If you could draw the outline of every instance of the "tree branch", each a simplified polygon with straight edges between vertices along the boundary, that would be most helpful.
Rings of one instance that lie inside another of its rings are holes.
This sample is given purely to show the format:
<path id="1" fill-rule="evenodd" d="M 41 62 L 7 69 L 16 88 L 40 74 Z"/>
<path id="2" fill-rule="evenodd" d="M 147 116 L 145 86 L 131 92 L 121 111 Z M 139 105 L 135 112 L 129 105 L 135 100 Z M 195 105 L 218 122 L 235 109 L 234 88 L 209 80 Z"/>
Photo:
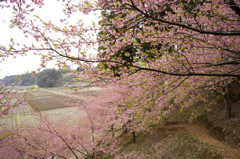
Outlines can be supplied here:
<path id="1" fill-rule="evenodd" d="M 224 0 L 226 1 L 230 1 L 227 3 L 232 10 L 240 17 L 240 7 L 238 7 L 238 6 L 235 2 L 234 0 L 229 0 L 231 1 L 228 0 Z"/>
<path id="2" fill-rule="evenodd" d="M 181 27 L 184 28 L 194 31 L 195 31 L 202 34 L 221 35 L 219 36 L 233 36 L 240 35 L 240 31 L 225 32 L 217 31 L 208 31 L 200 29 L 195 28 L 190 26 L 185 25 L 180 23 L 174 22 L 169 21 L 157 18 L 149 15 L 150 14 L 145 13 L 134 5 L 133 1 L 131 0 L 132 4 L 132 6 L 130 5 L 128 5 L 134 8 L 134 9 L 143 14 L 146 18 L 150 18 L 157 21 L 168 24 Z"/>

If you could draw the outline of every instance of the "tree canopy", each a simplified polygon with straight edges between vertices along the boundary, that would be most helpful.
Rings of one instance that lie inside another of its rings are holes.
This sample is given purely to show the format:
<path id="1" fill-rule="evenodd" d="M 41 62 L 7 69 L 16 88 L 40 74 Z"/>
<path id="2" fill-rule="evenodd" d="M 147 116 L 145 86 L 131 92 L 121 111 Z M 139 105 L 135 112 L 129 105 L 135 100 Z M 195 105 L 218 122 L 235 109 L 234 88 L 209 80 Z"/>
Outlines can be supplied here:
<path id="1" fill-rule="evenodd" d="M 59 85 L 61 82 L 61 74 L 54 69 L 46 69 L 41 72 L 37 74 L 37 79 L 36 84 L 41 87 L 51 87 Z"/>
<path id="2" fill-rule="evenodd" d="M 118 150 L 113 147 L 106 148 L 113 139 L 108 136 L 109 130 L 125 128 L 130 131 L 135 132 L 146 129 L 146 125 L 152 122 L 156 123 L 161 120 L 171 111 L 177 108 L 191 106 L 195 101 L 200 100 L 206 101 L 209 95 L 216 94 L 218 98 L 223 97 L 226 104 L 226 118 L 231 118 L 230 104 L 227 96 L 229 84 L 234 81 L 239 82 L 240 72 L 240 2 L 236 0 L 168 0 L 164 1 L 150 0 L 104 0 L 79 2 L 79 1 L 63 1 L 63 12 L 66 16 L 59 19 L 62 25 L 58 25 L 51 21 L 43 19 L 36 14 L 35 8 L 41 9 L 44 5 L 43 1 L 13 1 L 13 14 L 10 27 L 22 30 L 26 38 L 31 37 L 35 40 L 31 45 L 24 44 L 20 46 L 12 38 L 7 46 L 0 45 L 1 58 L 6 58 L 19 54 L 31 54 L 42 55 L 40 68 L 44 68 L 49 61 L 57 60 L 56 65 L 61 68 L 70 68 L 72 64 L 76 64 L 85 71 L 75 72 L 79 80 L 83 74 L 90 79 L 92 85 L 101 85 L 110 88 L 98 98 L 72 96 L 75 100 L 79 100 L 79 108 L 85 111 L 87 115 L 83 118 L 85 129 L 81 130 L 78 124 L 73 127 L 68 135 L 62 133 L 61 125 L 56 126 L 43 118 L 46 127 L 37 129 L 38 135 L 44 130 L 51 134 L 41 140 L 42 144 L 53 136 L 57 139 L 45 145 L 46 149 L 40 148 L 39 143 L 35 142 L 34 137 L 24 141 L 27 145 L 19 148 L 21 153 L 38 158 L 47 157 L 51 155 L 66 158 L 74 156 L 78 158 L 78 152 L 89 158 L 94 158 L 97 152 L 102 152 L 106 154 L 114 153 Z M 94 13 L 99 10 L 103 13 L 100 19 L 100 26 L 93 22 L 91 26 L 85 27 L 83 21 L 77 19 L 73 22 L 71 18 L 77 13 L 86 14 Z M 37 74 L 38 86 L 54 86 L 54 82 L 58 81 L 60 75 L 55 71 L 47 70 L 43 73 Z M 1 2 L 0 7 L 5 8 L 10 7 L 7 2 Z M 46 73 L 51 75 L 55 81 L 45 78 Z M 13 143 L 11 150 L 19 155 L 19 151 L 12 149 L 17 146 Z M 97 54 L 91 53 L 90 49 L 97 50 Z M 63 143 L 60 147 L 56 146 L 59 142 Z M 94 68 L 98 63 L 98 71 Z M 24 140 L 24 132 L 20 135 Z M 34 146 L 28 145 L 30 141 Z M 50 36 L 56 34 L 60 36 Z M 36 145 L 38 149 L 33 149 Z M 33 74 L 37 73 L 33 70 Z"/>

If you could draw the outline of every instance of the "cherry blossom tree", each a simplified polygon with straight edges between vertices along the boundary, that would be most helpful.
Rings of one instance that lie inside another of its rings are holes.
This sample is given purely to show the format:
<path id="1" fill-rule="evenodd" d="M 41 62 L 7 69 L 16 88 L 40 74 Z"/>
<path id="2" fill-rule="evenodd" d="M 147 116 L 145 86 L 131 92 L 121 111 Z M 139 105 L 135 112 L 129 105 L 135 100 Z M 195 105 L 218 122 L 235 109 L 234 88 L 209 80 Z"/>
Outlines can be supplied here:
<path id="1" fill-rule="evenodd" d="M 14 79 L 13 79 L 7 83 L 3 84 L 0 84 L 0 117 L 8 115 L 10 111 L 16 107 L 20 106 L 21 105 L 27 105 L 27 102 L 30 97 L 31 88 L 24 89 L 20 90 L 20 91 L 25 92 L 20 95 L 19 93 L 19 90 L 14 89 L 14 88 L 19 81 L 21 80 L 23 75 L 21 75 Z"/>
<path id="2" fill-rule="evenodd" d="M 105 3 L 100 3 L 106 15 L 111 15 L 113 11 L 115 15 L 110 21 L 105 15 L 101 22 L 103 28 L 100 37 L 101 41 L 100 46 L 106 46 L 102 54 L 107 63 L 111 60 L 115 62 L 110 63 L 114 68 L 119 64 L 125 66 L 122 70 L 118 71 L 112 70 L 114 74 L 119 74 L 127 68 L 131 67 L 133 73 L 145 70 L 156 73 L 156 76 L 165 75 L 160 79 L 165 81 L 164 85 L 169 82 L 174 87 L 172 88 L 167 84 L 168 90 L 168 98 L 174 92 L 172 96 L 176 96 L 177 91 L 180 91 L 178 97 L 184 97 L 179 101 L 182 101 L 186 107 L 186 96 L 182 96 L 182 91 L 180 87 L 185 88 L 184 93 L 187 89 L 188 94 L 200 94 L 200 91 L 211 93 L 216 90 L 223 94 L 226 105 L 226 118 L 231 118 L 230 105 L 227 96 L 227 85 L 233 81 L 239 79 L 239 48 L 239 29 L 238 25 L 239 21 L 239 5 L 232 1 L 176 1 L 160 2 L 150 1 L 152 2 L 127 1 L 115 3 L 112 0 Z M 119 58 L 112 59 L 117 52 L 122 52 L 122 57 L 127 56 L 132 56 L 132 52 L 125 52 L 126 48 L 129 48 L 129 44 L 133 44 L 132 49 L 137 49 L 133 62 Z M 152 46 L 148 49 L 142 49 L 144 43 L 148 43 Z M 150 53 L 154 55 L 154 59 L 149 61 L 143 60 L 149 57 Z M 192 86 L 184 87 L 187 83 L 191 83 Z M 236 20 L 228 19 L 229 15 Z M 161 47 L 156 48 L 157 44 Z M 172 92 L 170 90 L 177 90 Z"/>
<path id="3" fill-rule="evenodd" d="M 229 84 L 234 81 L 239 81 L 240 73 L 240 52 L 239 48 L 240 32 L 240 3 L 236 0 L 173 0 L 169 1 L 153 0 L 123 0 L 75 1 L 62 1 L 64 17 L 60 20 L 63 25 L 59 26 L 50 21 L 46 21 L 36 14 L 34 10 L 44 8 L 44 2 L 40 0 L 28 1 L 17 0 L 11 1 L 5 1 L 0 4 L 2 8 L 12 7 L 14 11 L 11 22 L 10 27 L 22 30 L 26 38 L 33 37 L 36 43 L 21 46 L 12 39 L 9 46 L 0 46 L 1 56 L 6 57 L 18 54 L 34 54 L 42 56 L 40 68 L 44 68 L 49 61 L 57 59 L 57 66 L 70 68 L 70 65 L 75 64 L 84 69 L 85 77 L 91 79 L 91 85 L 103 85 L 116 90 L 106 96 L 102 96 L 96 100 L 87 97 L 83 102 L 85 112 L 87 113 L 85 123 L 88 123 L 82 133 L 91 132 L 89 136 L 74 138 L 70 133 L 59 135 L 60 131 L 52 132 L 58 128 L 47 130 L 59 139 L 55 143 L 59 142 L 68 147 L 66 153 L 70 152 L 77 157 L 76 142 L 82 141 L 90 145 L 87 149 L 91 157 L 98 151 L 110 153 L 105 149 L 111 138 L 101 140 L 102 135 L 124 127 L 133 132 L 146 129 L 147 125 L 152 122 L 157 122 L 162 119 L 172 110 L 178 107 L 190 106 L 197 100 L 205 100 L 216 91 L 223 96 L 226 104 L 226 118 L 231 118 L 231 110 L 229 101 L 227 96 Z M 106 15 L 101 17 L 100 26 L 95 23 L 90 26 L 84 27 L 84 21 L 72 22 L 70 18 L 79 12 L 86 15 L 101 10 Z M 46 148 L 38 149 L 42 154 L 51 156 L 55 153 L 62 157 L 60 151 L 51 149 L 52 153 L 46 154 Z M 97 54 L 87 52 L 86 49 L 96 49 Z M 99 64 L 98 70 L 93 69 L 95 63 Z M 75 72 L 80 79 L 83 72 Z M 114 17 L 107 18 L 114 12 Z M 101 125 L 103 119 L 107 124 Z M 200 94 L 206 94 L 205 99 Z M 175 102 L 169 103 L 173 98 Z M 56 148 L 52 145 L 47 147 Z M 68 149 L 70 142 L 72 146 Z M 101 146 L 97 144 L 101 141 Z"/>
<path id="4" fill-rule="evenodd" d="M 50 157 L 69 158 L 73 157 L 78 158 L 97 158 L 101 156 L 112 155 L 116 155 L 119 149 L 118 146 L 121 139 L 115 138 L 114 133 L 121 130 L 124 124 L 125 128 L 129 129 L 128 120 L 131 120 L 133 112 L 125 112 L 125 108 L 121 106 L 123 99 L 127 99 L 129 94 L 125 92 L 129 89 L 124 89 L 117 87 L 111 87 L 111 88 L 103 90 L 100 95 L 96 97 L 88 96 L 73 96 L 74 100 L 78 100 L 73 105 L 79 109 L 79 118 L 75 120 L 71 120 L 71 116 L 67 116 L 58 123 L 53 122 L 46 113 L 38 113 L 41 123 L 38 125 L 33 127 L 25 125 L 21 126 L 17 130 L 13 129 L 7 129 L 3 132 L 1 131 L 1 137 L 0 144 L 1 142 L 0 153 L 2 158 L 10 157 L 10 153 L 12 158 L 22 157 L 31 158 L 46 158 Z M 118 154 L 119 158 L 122 155 Z M 109 98 L 110 95 L 113 98 Z"/>

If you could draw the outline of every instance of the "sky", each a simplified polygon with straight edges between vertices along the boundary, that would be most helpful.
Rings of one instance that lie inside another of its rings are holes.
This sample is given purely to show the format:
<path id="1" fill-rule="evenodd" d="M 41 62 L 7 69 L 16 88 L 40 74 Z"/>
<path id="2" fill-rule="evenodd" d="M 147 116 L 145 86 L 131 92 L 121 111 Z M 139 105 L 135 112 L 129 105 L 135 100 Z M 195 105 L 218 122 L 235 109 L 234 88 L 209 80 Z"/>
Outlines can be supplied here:
<path id="1" fill-rule="evenodd" d="M 37 68 L 39 68 L 40 60 L 41 57 L 29 53 L 28 55 L 23 57 L 19 56 L 16 56 L 16 58 L 10 57 L 11 58 L 7 58 L 2 62 L 0 62 L 0 79 L 4 78 L 6 76 L 23 74 L 24 73 L 33 71 L 37 71 Z M 31 39 L 28 39 L 24 38 L 23 33 L 19 30 L 15 28 L 11 29 L 9 27 L 9 23 L 12 11 L 12 8 L 3 8 L 5 9 L 0 9 L 0 45 L 7 45 L 8 47 L 10 38 L 14 38 L 15 40 L 21 44 L 23 42 L 28 44 L 32 43 Z M 62 12 L 62 4 L 58 2 L 51 0 L 52 1 L 47 0 L 49 1 L 44 0 L 45 6 L 40 10 L 35 10 L 40 17 L 45 20 L 50 20 L 57 24 L 61 25 L 62 24 L 58 21 L 63 17 L 61 16 L 64 16 Z M 90 14 L 92 15 L 81 15 L 83 14 L 74 15 L 71 19 L 72 22 L 80 20 L 78 19 L 83 19 L 83 20 L 85 24 L 84 26 L 88 26 L 92 24 L 92 21 L 96 21 L 94 22 L 97 23 L 99 14 L 99 11 L 97 15 Z M 47 68 L 57 68 L 54 61 L 52 61 L 45 67 Z M 0 2 L 3 3 L 5 2 Z"/>

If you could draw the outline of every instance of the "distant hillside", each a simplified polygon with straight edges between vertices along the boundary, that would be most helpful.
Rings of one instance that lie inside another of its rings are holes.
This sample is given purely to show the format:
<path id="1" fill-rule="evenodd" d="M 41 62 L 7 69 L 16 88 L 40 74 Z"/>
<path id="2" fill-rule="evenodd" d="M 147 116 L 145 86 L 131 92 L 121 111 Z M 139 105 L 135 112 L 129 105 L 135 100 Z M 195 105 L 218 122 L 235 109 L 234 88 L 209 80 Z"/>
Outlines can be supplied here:
<path id="1" fill-rule="evenodd" d="M 17 78 L 19 76 L 17 75 L 9 75 L 11 76 L 7 76 L 2 79 L 0 79 L 0 84 L 6 84 L 11 83 L 9 82 Z"/>
<path id="2" fill-rule="evenodd" d="M 62 85 L 66 83 L 71 83 L 75 81 L 73 79 L 77 76 L 68 74 L 68 70 L 60 69 L 56 69 L 52 68 L 54 69 L 46 69 L 38 73 L 36 77 L 33 74 L 29 73 L 30 74 L 15 75 L 7 76 L 2 79 L 0 79 L 0 84 L 4 85 L 5 84 L 9 84 L 11 80 L 13 83 L 13 81 L 21 76 L 22 77 L 20 81 L 16 84 L 19 86 L 24 86 L 37 85 L 41 87 L 53 87 Z M 80 72 L 84 71 L 84 69 L 77 68 L 77 71 Z"/>
<path id="3" fill-rule="evenodd" d="M 35 82 L 36 77 L 32 74 L 25 74 L 21 75 L 15 75 L 7 76 L 2 79 L 0 79 L 0 84 L 5 85 L 3 84 L 7 84 L 9 85 L 10 83 L 14 83 L 17 79 L 21 78 L 21 80 L 16 84 L 19 86 L 29 86 L 34 84 Z"/>

